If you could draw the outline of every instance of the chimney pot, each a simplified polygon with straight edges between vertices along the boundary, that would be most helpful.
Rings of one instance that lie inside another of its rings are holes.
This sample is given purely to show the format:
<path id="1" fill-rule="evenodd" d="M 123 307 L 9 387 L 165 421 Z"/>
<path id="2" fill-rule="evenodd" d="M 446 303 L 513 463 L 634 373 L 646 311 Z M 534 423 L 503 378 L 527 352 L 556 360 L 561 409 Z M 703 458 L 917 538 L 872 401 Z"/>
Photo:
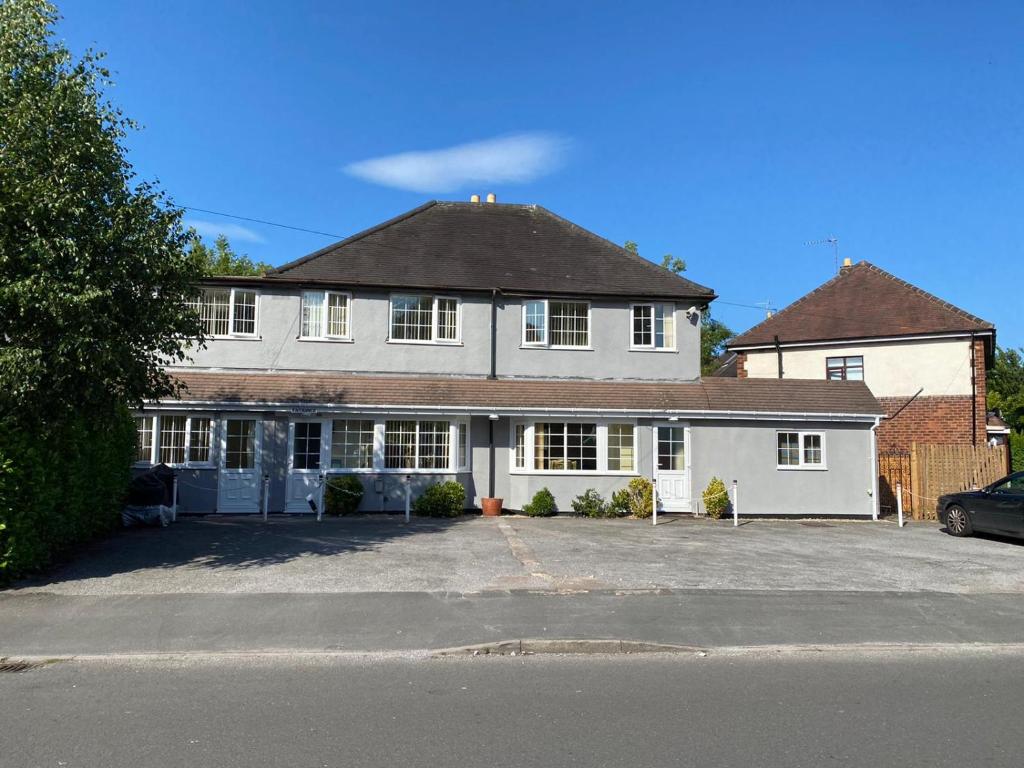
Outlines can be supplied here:
<path id="1" fill-rule="evenodd" d="M 496 197 L 495 193 L 492 192 L 487 194 L 486 201 L 488 203 L 495 203 L 496 201 Z"/>
<path id="2" fill-rule="evenodd" d="M 480 201 L 480 196 L 477 194 L 472 194 L 470 198 L 470 202 L 473 203 L 479 203 Z"/>
<path id="3" fill-rule="evenodd" d="M 844 274 L 848 272 L 852 267 L 852 260 L 848 257 L 844 257 L 842 265 L 840 269 L 840 274 Z"/>

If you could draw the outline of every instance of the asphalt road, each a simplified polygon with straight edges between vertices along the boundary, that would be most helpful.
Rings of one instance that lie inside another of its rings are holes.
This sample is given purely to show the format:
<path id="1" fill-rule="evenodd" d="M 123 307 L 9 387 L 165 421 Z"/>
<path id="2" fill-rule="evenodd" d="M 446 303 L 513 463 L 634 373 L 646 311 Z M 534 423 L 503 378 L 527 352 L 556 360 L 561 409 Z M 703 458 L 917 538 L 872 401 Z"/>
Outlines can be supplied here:
<path id="1" fill-rule="evenodd" d="M 100 767 L 247 766 L 434 768 L 441 766 L 702 766 L 814 766 L 1019 766 L 1024 747 L 1021 713 L 1024 656 L 964 651 L 942 655 L 909 654 L 841 656 L 528 657 L 348 661 L 316 659 L 64 662 L 27 672 L 0 675 L 0 764 L 5 768 L 37 766 Z"/>

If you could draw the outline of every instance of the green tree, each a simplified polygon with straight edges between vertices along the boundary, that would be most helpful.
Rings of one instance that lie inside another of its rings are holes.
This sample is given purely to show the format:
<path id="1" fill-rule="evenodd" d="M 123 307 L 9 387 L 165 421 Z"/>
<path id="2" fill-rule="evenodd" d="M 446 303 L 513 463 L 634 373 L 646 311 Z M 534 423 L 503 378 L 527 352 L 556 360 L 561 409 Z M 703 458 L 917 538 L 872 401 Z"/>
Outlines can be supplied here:
<path id="1" fill-rule="evenodd" d="M 725 342 L 735 334 L 724 323 L 712 318 L 709 307 L 701 315 L 701 367 L 702 375 L 710 375 L 717 367 L 717 359 L 725 349 Z M 662 259 L 661 266 L 673 272 L 678 275 L 685 271 L 687 267 L 685 260 L 666 254 Z M 637 241 L 627 240 L 623 247 L 636 255 L 640 255 Z"/>
<path id="2" fill-rule="evenodd" d="M 188 249 L 192 236 L 182 225 L 181 214 L 152 183 L 136 180 L 123 143 L 135 124 L 105 98 L 103 89 L 111 84 L 100 54 L 88 50 L 79 60 L 52 35 L 58 16 L 54 6 L 42 0 L 5 0 L 0 3 L 0 402 L 1 411 L 53 415 L 62 409 L 100 407 L 170 394 L 174 388 L 164 366 L 185 357 L 184 338 L 203 338 L 197 315 L 186 308 L 203 267 Z"/>
<path id="3" fill-rule="evenodd" d="M 998 409 L 1012 429 L 1017 432 L 1024 432 L 1024 348 L 1016 349 L 1007 349 L 997 348 L 993 367 L 987 374 L 987 400 L 989 409 Z"/>
<path id="4" fill-rule="evenodd" d="M 207 274 L 212 275 L 255 276 L 263 275 L 273 267 L 263 262 L 255 262 L 245 254 L 239 254 L 234 251 L 225 235 L 221 234 L 216 237 L 212 248 L 208 246 L 197 236 L 191 247 L 191 251 L 195 258 L 201 261 Z"/>
<path id="5" fill-rule="evenodd" d="M 674 256 L 670 254 L 665 254 L 662 258 L 660 266 L 669 270 L 678 275 L 686 271 L 687 265 L 685 260 Z M 627 240 L 622 247 L 635 254 L 640 256 L 637 241 Z"/>

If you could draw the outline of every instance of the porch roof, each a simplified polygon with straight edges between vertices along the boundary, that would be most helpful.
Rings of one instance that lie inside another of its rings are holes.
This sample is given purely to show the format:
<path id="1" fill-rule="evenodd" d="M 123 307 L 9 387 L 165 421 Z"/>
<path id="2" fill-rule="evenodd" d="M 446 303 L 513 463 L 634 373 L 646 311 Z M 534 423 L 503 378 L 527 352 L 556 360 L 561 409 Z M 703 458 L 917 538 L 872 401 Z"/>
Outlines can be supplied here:
<path id="1" fill-rule="evenodd" d="M 712 378 L 695 382 L 641 382 L 623 381 L 500 379 L 445 377 L 373 376 L 317 372 L 268 372 L 175 370 L 172 375 L 186 388 L 177 400 L 165 400 L 159 405 L 254 406 L 292 408 L 301 406 L 342 410 L 395 408 L 507 414 L 542 412 L 609 412 L 651 415 L 692 414 L 755 415 L 784 414 L 858 420 L 883 415 L 883 409 L 863 382 L 845 381 Z"/>

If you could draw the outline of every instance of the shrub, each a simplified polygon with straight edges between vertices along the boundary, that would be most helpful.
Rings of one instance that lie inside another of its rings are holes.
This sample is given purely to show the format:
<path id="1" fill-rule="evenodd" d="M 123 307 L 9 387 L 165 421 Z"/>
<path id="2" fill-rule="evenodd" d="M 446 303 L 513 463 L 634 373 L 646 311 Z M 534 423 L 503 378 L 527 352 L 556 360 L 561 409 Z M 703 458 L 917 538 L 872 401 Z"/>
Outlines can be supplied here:
<path id="1" fill-rule="evenodd" d="M 529 516 L 554 516 L 557 512 L 557 506 L 553 494 L 545 487 L 535 493 L 531 501 L 523 506 L 522 512 Z"/>
<path id="2" fill-rule="evenodd" d="M 119 523 L 122 499 L 130 477 L 130 467 L 135 455 L 135 425 L 127 409 L 117 408 L 105 413 L 95 411 L 72 414 L 56 422 L 19 423 L 17 417 L 5 417 L 0 435 L 0 583 L 45 567 L 80 543 L 115 529 Z"/>
<path id="3" fill-rule="evenodd" d="M 591 488 L 575 498 L 571 503 L 573 511 L 578 515 L 593 518 L 601 518 L 613 516 L 610 512 L 610 506 L 604 499 L 595 489 Z"/>
<path id="4" fill-rule="evenodd" d="M 1011 455 L 1011 460 L 1012 472 L 1024 471 L 1024 433 L 1011 432 L 1009 439 L 1009 444 Z"/>
<path id="5" fill-rule="evenodd" d="M 652 493 L 653 485 L 650 479 L 642 477 L 632 478 L 626 488 L 621 491 L 620 503 L 624 502 L 629 514 L 637 518 L 650 518 L 653 513 Z"/>
<path id="6" fill-rule="evenodd" d="M 330 515 L 346 515 L 353 514 L 357 511 L 365 492 L 364 485 L 356 475 L 343 475 L 338 477 L 331 478 L 326 481 L 324 500 L 325 512 Z"/>
<path id="7" fill-rule="evenodd" d="M 724 482 L 719 477 L 713 477 L 704 491 L 702 495 L 705 509 L 709 517 L 713 519 L 719 519 L 723 513 L 729 506 L 730 502 Z"/>
<path id="8" fill-rule="evenodd" d="M 623 488 L 613 492 L 611 501 L 608 506 L 608 515 L 612 517 L 625 517 L 631 515 L 630 502 L 631 497 L 628 488 Z"/>
<path id="9" fill-rule="evenodd" d="M 418 515 L 432 517 L 455 517 L 464 513 L 466 493 L 464 486 L 455 480 L 429 485 L 412 504 L 412 511 Z"/>

